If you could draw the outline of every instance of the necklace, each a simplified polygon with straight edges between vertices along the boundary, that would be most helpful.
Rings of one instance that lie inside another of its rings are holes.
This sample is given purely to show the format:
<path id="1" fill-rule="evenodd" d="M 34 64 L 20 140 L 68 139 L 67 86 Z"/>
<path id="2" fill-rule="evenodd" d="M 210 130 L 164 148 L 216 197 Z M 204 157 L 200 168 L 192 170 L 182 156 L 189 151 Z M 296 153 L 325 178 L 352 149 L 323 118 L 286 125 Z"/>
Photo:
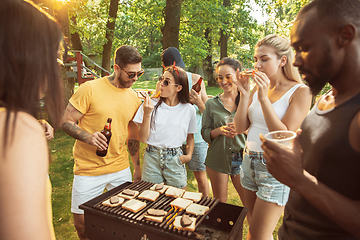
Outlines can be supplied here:
<path id="1" fill-rule="evenodd" d="M 222 102 L 225 106 L 229 108 L 233 108 L 235 106 L 230 106 L 226 104 L 224 100 L 223 95 L 221 95 L 220 98 Z"/>

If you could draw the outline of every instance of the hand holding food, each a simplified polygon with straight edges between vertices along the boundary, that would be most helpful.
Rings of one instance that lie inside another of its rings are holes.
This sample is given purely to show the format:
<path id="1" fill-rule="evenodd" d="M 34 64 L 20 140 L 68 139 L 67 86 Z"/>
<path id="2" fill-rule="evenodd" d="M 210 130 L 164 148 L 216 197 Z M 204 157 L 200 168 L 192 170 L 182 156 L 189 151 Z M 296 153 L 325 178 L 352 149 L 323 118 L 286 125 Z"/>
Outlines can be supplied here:
<path id="1" fill-rule="evenodd" d="M 154 107 L 153 103 L 148 94 L 147 93 L 143 94 L 145 95 L 145 100 L 143 104 L 144 115 L 152 114 L 150 113 L 153 111 Z"/>
<path id="2" fill-rule="evenodd" d="M 241 95 L 250 96 L 250 76 L 254 76 L 254 74 L 255 70 L 247 70 L 240 72 L 239 68 L 236 72 L 236 81 L 235 79 L 233 80 L 234 84 L 236 84 Z"/>
<path id="3" fill-rule="evenodd" d="M 263 100 L 268 98 L 268 91 L 270 84 L 270 80 L 267 75 L 263 72 L 257 71 L 259 72 L 255 72 L 253 78 L 255 83 L 256 83 L 258 91 L 258 97 L 259 101 L 263 101 Z"/>

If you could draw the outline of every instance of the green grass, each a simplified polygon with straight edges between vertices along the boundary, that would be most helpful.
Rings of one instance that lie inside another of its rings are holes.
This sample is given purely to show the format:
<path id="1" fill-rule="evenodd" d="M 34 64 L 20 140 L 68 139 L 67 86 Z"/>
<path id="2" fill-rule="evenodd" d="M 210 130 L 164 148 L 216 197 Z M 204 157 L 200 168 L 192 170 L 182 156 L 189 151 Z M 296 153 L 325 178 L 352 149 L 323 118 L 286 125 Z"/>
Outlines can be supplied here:
<path id="1" fill-rule="evenodd" d="M 53 221 L 56 237 L 59 240 L 69 240 L 78 239 L 76 231 L 73 225 L 73 217 L 71 211 L 71 192 L 73 176 L 73 166 L 74 162 L 72 152 L 73 147 L 75 140 L 60 130 L 57 131 L 53 140 L 49 142 L 49 146 L 51 159 L 51 163 L 49 173 L 52 184 L 52 195 L 53 217 Z M 228 190 L 228 203 L 233 205 L 242 206 L 242 204 L 230 180 L 229 179 Z M 133 88 L 155 89 L 156 81 L 139 81 L 134 84 Z M 197 191 L 197 184 L 193 172 L 188 170 L 188 191 Z M 218 87 L 207 88 L 208 95 L 216 95 L 223 91 Z M 140 144 L 140 160 L 141 166 L 145 148 L 145 144 Z M 246 235 L 248 230 L 248 224 L 245 219 L 244 226 L 243 239 L 246 239 Z M 281 225 L 282 219 L 281 217 L 274 233 L 275 240 L 276 239 L 278 227 Z M 129 156 L 131 170 L 133 171 L 132 161 L 131 161 Z"/>

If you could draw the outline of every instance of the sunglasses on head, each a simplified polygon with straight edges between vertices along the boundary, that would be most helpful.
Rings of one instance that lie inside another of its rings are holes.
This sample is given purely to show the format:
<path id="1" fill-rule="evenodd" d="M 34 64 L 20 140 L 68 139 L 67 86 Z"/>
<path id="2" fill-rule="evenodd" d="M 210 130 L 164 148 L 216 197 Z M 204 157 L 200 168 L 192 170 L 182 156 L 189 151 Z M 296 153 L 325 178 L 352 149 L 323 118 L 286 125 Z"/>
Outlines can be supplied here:
<path id="1" fill-rule="evenodd" d="M 136 75 L 138 78 L 144 74 L 144 70 L 142 68 L 141 71 L 134 73 L 133 72 L 129 73 L 124 69 L 120 67 L 120 69 L 121 69 L 128 75 L 129 79 L 131 79 L 135 77 Z"/>
<path id="2" fill-rule="evenodd" d="M 164 71 L 169 71 L 171 69 L 175 70 L 177 74 L 178 78 L 179 76 L 178 68 L 176 67 L 176 63 L 174 60 L 173 66 L 167 67 L 165 67 L 163 63 L 162 67 L 164 68 Z"/>
<path id="3" fill-rule="evenodd" d="M 179 84 L 172 84 L 170 79 L 166 78 L 168 79 L 164 79 L 164 77 L 162 76 L 159 77 L 160 84 L 161 84 L 166 87 L 169 85 L 173 85 L 177 86 Z"/>
<path id="4" fill-rule="evenodd" d="M 231 78 L 232 80 L 232 75 L 230 74 L 228 74 L 225 76 L 225 80 L 228 82 L 232 82 L 232 81 Z M 222 83 L 224 79 L 224 77 L 220 76 L 218 76 L 217 75 L 216 80 L 218 83 Z"/>

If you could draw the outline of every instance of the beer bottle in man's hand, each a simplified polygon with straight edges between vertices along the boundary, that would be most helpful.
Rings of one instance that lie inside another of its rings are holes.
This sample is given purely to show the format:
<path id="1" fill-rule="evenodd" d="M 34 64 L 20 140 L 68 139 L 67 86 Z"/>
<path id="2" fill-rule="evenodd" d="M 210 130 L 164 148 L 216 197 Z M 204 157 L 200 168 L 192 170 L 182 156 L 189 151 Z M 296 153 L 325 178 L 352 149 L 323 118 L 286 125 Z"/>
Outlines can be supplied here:
<path id="1" fill-rule="evenodd" d="M 101 132 L 107 139 L 107 143 L 108 145 L 106 149 L 107 150 L 104 150 L 97 148 L 96 153 L 98 156 L 102 157 L 106 156 L 108 149 L 110 141 L 110 139 L 112 135 L 111 130 L 111 126 L 112 118 L 108 118 L 107 121 L 107 122 L 104 128 Z"/>
<path id="2" fill-rule="evenodd" d="M 201 76 L 198 81 L 192 86 L 192 90 L 193 88 L 198 94 L 200 92 L 201 88 L 201 83 L 203 79 Z"/>

